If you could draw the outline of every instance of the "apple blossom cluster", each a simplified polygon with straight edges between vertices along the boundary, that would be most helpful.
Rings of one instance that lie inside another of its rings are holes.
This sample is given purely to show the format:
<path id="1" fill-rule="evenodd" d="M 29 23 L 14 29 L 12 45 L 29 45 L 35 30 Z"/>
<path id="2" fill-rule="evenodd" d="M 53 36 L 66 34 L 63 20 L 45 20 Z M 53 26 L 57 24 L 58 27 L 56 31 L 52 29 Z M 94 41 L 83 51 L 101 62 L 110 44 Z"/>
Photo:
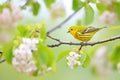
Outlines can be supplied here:
<path id="1" fill-rule="evenodd" d="M 54 3 L 51 8 L 51 17 L 54 19 L 61 17 L 64 17 L 66 13 L 65 6 L 63 2 L 59 1 L 58 1 Z"/>
<path id="2" fill-rule="evenodd" d="M 31 52 L 38 50 L 37 45 L 39 42 L 40 41 L 36 38 L 23 38 L 22 41 L 23 42 L 19 45 L 20 46 L 13 51 L 13 56 L 14 56 L 12 60 L 12 63 L 16 70 L 21 73 L 25 73 L 29 75 L 34 75 L 35 72 L 38 72 L 37 75 L 41 76 L 43 72 L 49 72 L 53 69 L 52 68 L 45 65 L 42 65 L 42 70 L 38 70 L 37 65 L 36 67 L 36 63 L 33 57 L 33 53 Z"/>
<path id="3" fill-rule="evenodd" d="M 71 52 L 70 51 L 69 56 L 66 57 L 67 61 L 67 65 L 72 69 L 74 69 L 74 67 L 82 65 L 81 64 L 80 59 L 81 55 L 75 52 Z"/>
<path id="4" fill-rule="evenodd" d="M 1 14 L 0 12 L 0 25 L 11 26 L 15 27 L 17 23 L 17 21 L 21 20 L 23 17 L 22 12 L 21 14 L 21 9 L 18 5 L 14 4 L 11 4 L 11 10 L 8 8 L 4 8 L 2 12 Z"/>
<path id="5" fill-rule="evenodd" d="M 30 75 L 33 75 L 34 73 L 37 69 L 37 67 L 33 58 L 32 51 L 38 50 L 37 49 L 36 45 L 39 43 L 39 40 L 35 38 L 29 39 L 31 38 L 23 38 L 22 41 L 23 42 L 19 45 L 20 46 L 13 51 L 13 57 L 14 55 L 12 62 L 13 65 L 19 73 L 20 72 L 26 73 Z"/>
<path id="6" fill-rule="evenodd" d="M 116 22 L 117 18 L 117 17 L 116 13 L 108 11 L 107 11 L 103 12 L 103 13 L 100 17 L 100 21 L 104 23 L 105 24 L 114 24 Z"/>

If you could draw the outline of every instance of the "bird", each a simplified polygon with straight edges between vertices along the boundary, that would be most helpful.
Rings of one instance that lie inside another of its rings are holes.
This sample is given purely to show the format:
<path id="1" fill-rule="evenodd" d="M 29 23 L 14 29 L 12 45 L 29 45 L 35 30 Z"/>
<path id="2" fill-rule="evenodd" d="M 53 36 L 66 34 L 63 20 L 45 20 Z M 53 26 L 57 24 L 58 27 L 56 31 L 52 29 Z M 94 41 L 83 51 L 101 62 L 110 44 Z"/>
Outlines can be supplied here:
<path id="1" fill-rule="evenodd" d="M 78 41 L 87 42 L 94 36 L 95 33 L 104 28 L 105 28 L 107 27 L 102 27 L 98 28 L 90 26 L 86 27 L 87 26 L 70 26 L 68 29 L 68 33 L 70 33 L 74 38 L 80 40 Z"/>

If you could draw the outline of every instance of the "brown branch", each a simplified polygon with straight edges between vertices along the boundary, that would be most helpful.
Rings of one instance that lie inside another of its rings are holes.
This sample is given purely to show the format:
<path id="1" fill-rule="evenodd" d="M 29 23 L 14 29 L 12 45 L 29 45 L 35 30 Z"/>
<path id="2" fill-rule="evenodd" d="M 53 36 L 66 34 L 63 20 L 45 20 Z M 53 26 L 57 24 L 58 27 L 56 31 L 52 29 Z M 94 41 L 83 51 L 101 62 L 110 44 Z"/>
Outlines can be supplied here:
<path id="1" fill-rule="evenodd" d="M 82 42 L 80 43 L 66 42 L 60 40 L 52 37 L 50 35 L 51 39 L 58 41 L 57 42 L 59 43 L 53 44 L 49 44 L 46 46 L 51 47 L 57 47 L 63 44 L 70 45 L 74 45 L 83 46 L 81 47 L 86 46 L 94 46 L 94 45 L 103 43 L 115 40 L 120 39 L 120 36 L 116 36 L 108 39 L 95 42 L 91 42 L 85 43 Z"/>
<path id="2" fill-rule="evenodd" d="M 81 42 L 80 48 L 78 50 L 80 51 L 84 45 L 83 43 L 85 42 Z"/>
<path id="3" fill-rule="evenodd" d="M 31 0 L 26 0 L 25 4 L 21 6 L 21 8 L 25 8 L 29 3 Z"/>
<path id="4" fill-rule="evenodd" d="M 61 23 L 54 27 L 50 30 L 47 32 L 47 37 L 48 37 L 58 42 L 58 44 L 47 45 L 50 47 L 54 47 L 59 46 L 62 44 L 71 44 L 69 43 L 60 41 L 59 39 L 54 38 L 51 36 L 49 34 L 57 29 L 62 27 L 63 23 L 64 24 L 72 18 L 81 8 L 80 8 L 77 10 L 69 16 L 63 21 Z"/>
<path id="5" fill-rule="evenodd" d="M 72 18 L 81 8 L 80 8 L 77 10 L 69 16 L 62 22 L 48 31 L 47 34 L 48 35 L 52 32 L 59 28 L 61 28 L 63 24 L 64 24 Z"/>
<path id="6" fill-rule="evenodd" d="M 1 59 L 3 60 L 0 60 L 0 64 L 1 63 L 5 62 L 5 59 Z"/>

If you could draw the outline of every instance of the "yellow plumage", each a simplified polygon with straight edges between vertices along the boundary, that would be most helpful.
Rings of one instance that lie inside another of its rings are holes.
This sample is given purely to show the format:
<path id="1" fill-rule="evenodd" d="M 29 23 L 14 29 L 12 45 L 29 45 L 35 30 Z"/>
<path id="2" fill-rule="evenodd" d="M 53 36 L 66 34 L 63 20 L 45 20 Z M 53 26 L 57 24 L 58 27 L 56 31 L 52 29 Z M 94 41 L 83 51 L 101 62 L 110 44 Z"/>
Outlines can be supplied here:
<path id="1" fill-rule="evenodd" d="M 106 27 L 98 28 L 92 27 L 78 26 L 71 26 L 70 28 L 69 26 L 68 32 L 75 38 L 81 41 L 86 42 L 90 40 L 94 35 L 96 32 Z"/>

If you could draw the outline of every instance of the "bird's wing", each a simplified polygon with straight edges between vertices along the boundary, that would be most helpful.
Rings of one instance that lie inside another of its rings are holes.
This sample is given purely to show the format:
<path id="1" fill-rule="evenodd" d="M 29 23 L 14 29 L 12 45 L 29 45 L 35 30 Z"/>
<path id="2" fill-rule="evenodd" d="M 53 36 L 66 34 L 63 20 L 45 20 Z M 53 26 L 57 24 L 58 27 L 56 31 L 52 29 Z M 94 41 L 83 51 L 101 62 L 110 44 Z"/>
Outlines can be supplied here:
<path id="1" fill-rule="evenodd" d="M 88 27 L 84 29 L 81 33 L 83 34 L 92 32 L 97 31 L 101 28 L 89 27 Z"/>

